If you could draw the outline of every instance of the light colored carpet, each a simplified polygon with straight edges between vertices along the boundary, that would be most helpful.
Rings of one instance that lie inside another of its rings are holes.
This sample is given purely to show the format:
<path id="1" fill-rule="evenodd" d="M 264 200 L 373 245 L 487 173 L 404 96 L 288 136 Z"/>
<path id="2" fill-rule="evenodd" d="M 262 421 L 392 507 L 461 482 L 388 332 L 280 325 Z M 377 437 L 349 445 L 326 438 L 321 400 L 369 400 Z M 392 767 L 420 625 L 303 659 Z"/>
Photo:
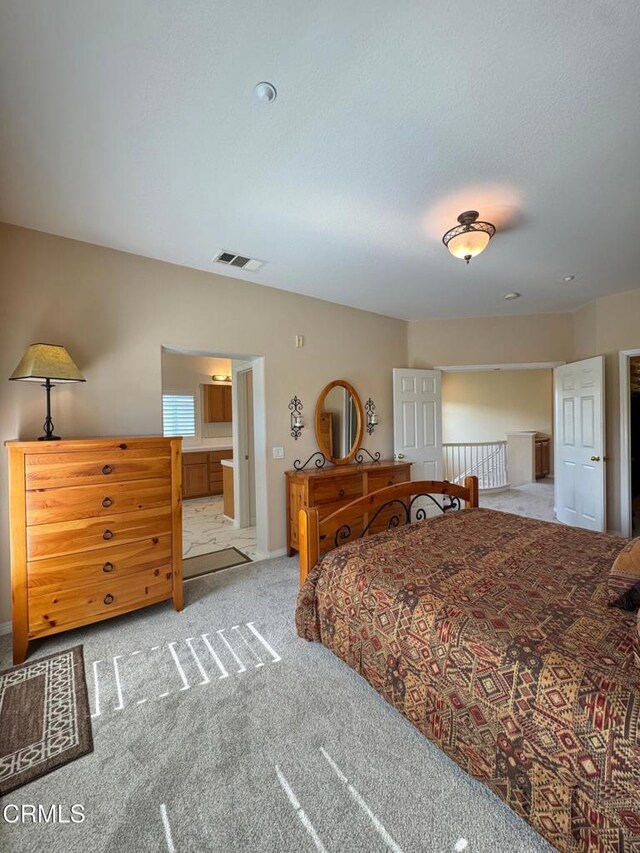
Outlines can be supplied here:
<path id="1" fill-rule="evenodd" d="M 479 498 L 480 506 L 546 521 L 556 522 L 553 512 L 554 508 L 554 485 L 552 480 L 545 479 L 536 482 L 508 489 L 494 494 L 481 492 Z"/>
<path id="2" fill-rule="evenodd" d="M 302 853 L 317 850 L 329 853 L 443 853 L 459 849 L 479 853 L 552 853 L 548 844 L 481 785 L 470 779 L 375 693 L 368 684 L 323 647 L 305 642 L 295 636 L 294 617 L 298 569 L 297 559 L 280 559 L 244 565 L 191 581 L 185 586 L 187 608 L 179 615 L 166 604 L 50 639 L 33 652 L 36 657 L 83 642 L 94 729 L 94 752 L 12 793 L 2 804 L 61 804 L 65 816 L 73 803 L 85 805 L 84 823 L 15 825 L 0 821 L 0 849 L 5 853 L 187 853 L 250 853 Z M 10 665 L 8 637 L 1 637 L 0 667 Z"/>

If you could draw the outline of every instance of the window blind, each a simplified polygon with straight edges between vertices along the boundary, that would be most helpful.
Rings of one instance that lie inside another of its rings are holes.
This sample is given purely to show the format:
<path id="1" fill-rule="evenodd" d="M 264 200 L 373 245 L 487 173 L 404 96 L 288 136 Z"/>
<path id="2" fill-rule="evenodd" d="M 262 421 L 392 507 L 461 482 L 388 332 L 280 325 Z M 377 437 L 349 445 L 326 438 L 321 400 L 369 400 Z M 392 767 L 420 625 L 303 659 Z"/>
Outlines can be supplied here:
<path id="1" fill-rule="evenodd" d="M 195 397 L 191 395 L 163 394 L 162 399 L 163 421 L 163 436 L 168 437 L 180 436 L 187 437 L 195 437 Z"/>

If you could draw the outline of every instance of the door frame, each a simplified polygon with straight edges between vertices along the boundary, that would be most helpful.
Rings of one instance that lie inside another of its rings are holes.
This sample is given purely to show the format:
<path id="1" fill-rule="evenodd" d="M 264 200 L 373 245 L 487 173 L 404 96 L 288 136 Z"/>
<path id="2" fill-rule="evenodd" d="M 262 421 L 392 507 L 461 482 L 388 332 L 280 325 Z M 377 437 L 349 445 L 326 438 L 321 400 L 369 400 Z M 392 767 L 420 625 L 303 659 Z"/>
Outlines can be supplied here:
<path id="1" fill-rule="evenodd" d="M 621 532 L 624 537 L 630 537 L 632 533 L 631 467 L 630 410 L 630 391 L 629 362 L 632 357 L 640 356 L 640 349 L 619 351 L 620 422 L 620 474 L 621 492 L 620 496 L 621 504 Z"/>
<path id="2" fill-rule="evenodd" d="M 250 503 L 250 495 L 251 485 L 247 467 L 241 464 L 242 457 L 248 454 L 249 449 L 246 440 L 248 416 L 247 405 L 247 376 L 251 373 L 253 381 L 253 362 L 238 362 L 233 361 L 232 395 L 233 405 L 233 419 L 236 426 L 233 432 L 235 470 L 237 475 L 234 493 L 234 526 L 241 529 L 252 526 Z M 256 475 L 255 454 L 254 450 L 253 468 L 254 474 L 254 491 L 256 488 Z M 255 422 L 251 426 L 254 436 L 254 449 L 255 447 Z"/>
<path id="3" fill-rule="evenodd" d="M 267 434 L 266 411 L 265 356 L 205 350 L 194 350 L 170 344 L 160 346 L 160 352 L 165 351 L 183 355 L 226 358 L 239 361 L 250 362 L 253 369 L 254 438 L 256 502 L 256 523 L 257 551 L 260 558 L 265 559 L 272 555 L 269 550 L 269 513 L 267 477 Z M 162 392 L 161 369 L 158 370 L 160 434 L 162 434 L 161 396 Z M 278 557 L 281 553 L 277 551 L 273 555 Z"/>

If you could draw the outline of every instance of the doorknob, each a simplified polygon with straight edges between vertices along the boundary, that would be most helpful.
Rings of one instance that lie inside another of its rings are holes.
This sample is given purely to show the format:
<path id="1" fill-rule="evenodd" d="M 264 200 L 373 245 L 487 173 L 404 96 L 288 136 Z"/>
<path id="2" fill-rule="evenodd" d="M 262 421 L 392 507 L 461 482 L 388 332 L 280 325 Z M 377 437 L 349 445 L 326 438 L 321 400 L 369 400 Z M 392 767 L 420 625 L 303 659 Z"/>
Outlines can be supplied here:
<path id="1" fill-rule="evenodd" d="M 590 461 L 597 462 L 601 461 L 600 460 L 600 456 L 598 455 L 594 455 L 590 457 Z"/>
<path id="2" fill-rule="evenodd" d="M 400 460 L 404 459 L 405 458 L 405 454 L 401 452 L 397 454 L 397 459 Z"/>

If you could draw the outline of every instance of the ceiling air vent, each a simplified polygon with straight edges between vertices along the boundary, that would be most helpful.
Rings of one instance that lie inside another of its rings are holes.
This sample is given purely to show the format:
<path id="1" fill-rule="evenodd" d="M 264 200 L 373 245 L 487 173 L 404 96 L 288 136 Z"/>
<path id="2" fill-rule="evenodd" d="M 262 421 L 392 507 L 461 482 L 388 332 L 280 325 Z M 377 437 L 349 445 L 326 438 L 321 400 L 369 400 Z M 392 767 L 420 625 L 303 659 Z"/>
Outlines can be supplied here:
<path id="1" fill-rule="evenodd" d="M 214 262 L 226 265 L 249 271 L 258 271 L 266 262 L 222 250 L 214 259 Z"/>

